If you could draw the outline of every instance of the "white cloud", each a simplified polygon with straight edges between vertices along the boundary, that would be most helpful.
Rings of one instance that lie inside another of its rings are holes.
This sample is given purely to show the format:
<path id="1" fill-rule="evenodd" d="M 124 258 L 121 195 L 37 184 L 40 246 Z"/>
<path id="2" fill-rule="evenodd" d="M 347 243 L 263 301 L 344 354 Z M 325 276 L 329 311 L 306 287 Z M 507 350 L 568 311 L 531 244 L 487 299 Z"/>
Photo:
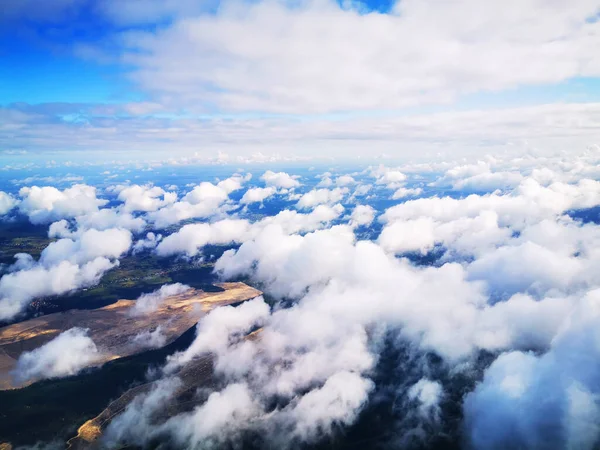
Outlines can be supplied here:
<path id="1" fill-rule="evenodd" d="M 244 180 L 241 176 L 235 176 L 215 184 L 208 182 L 203 182 L 196 186 L 179 201 L 168 205 L 156 211 L 151 212 L 147 214 L 148 220 L 152 222 L 156 228 L 163 228 L 180 222 L 187 219 L 196 218 L 206 218 L 222 213 L 222 207 L 229 199 L 229 193 L 240 188 Z"/>
<path id="2" fill-rule="evenodd" d="M 472 164 L 460 166 L 449 169 L 443 177 L 437 180 L 433 185 L 440 186 L 450 186 L 453 190 L 460 191 L 494 191 L 497 189 L 505 190 L 517 187 L 523 180 L 523 175 L 517 171 L 494 171 L 489 163 L 480 161 L 476 164 Z"/>
<path id="3" fill-rule="evenodd" d="M 3 275 L 0 279 L 0 320 L 10 319 L 20 313 L 32 299 L 50 295 L 59 295 L 97 284 L 104 273 L 119 264 L 118 257 L 127 252 L 131 244 L 131 232 L 121 229 L 112 229 L 101 231 L 93 229 L 83 232 L 72 238 L 63 238 L 49 244 L 42 252 L 37 263 L 29 254 L 16 254 L 17 261 L 10 272 Z"/>
<path id="4" fill-rule="evenodd" d="M 131 51 L 126 54 L 127 61 L 135 65 L 134 78 L 143 89 L 180 107 L 189 108 L 208 103 L 226 111 L 262 111 L 282 113 L 313 113 L 371 109 L 396 109 L 412 105 L 450 102 L 460 95 L 481 91 L 497 91 L 528 85 L 556 83 L 576 77 L 599 76 L 600 63 L 593 50 L 598 47 L 597 3 L 590 0 L 582 0 L 573 5 L 558 3 L 549 4 L 531 0 L 483 6 L 475 0 L 462 0 L 451 2 L 409 0 L 395 3 L 392 14 L 362 14 L 354 8 L 340 8 L 335 2 L 321 1 L 304 2 L 293 6 L 275 2 L 225 4 L 215 15 L 208 14 L 179 21 L 155 34 L 139 33 L 125 40 Z"/>
<path id="5" fill-rule="evenodd" d="M 240 243 L 252 238 L 266 228 L 276 226 L 278 230 L 290 234 L 303 233 L 324 227 L 342 214 L 344 208 L 339 204 L 332 207 L 323 205 L 318 206 L 310 214 L 301 214 L 296 211 L 284 210 L 274 216 L 267 217 L 255 223 L 251 223 L 245 220 L 233 219 L 226 219 L 212 223 L 191 224 L 185 225 L 179 230 L 163 239 L 156 247 L 157 254 L 161 256 L 168 256 L 182 254 L 189 256 L 197 256 L 204 246 L 211 244 L 218 245 L 227 245 Z"/>
<path id="6" fill-rule="evenodd" d="M 275 172 L 268 170 L 261 176 L 261 178 L 267 186 L 272 186 L 272 187 L 288 189 L 293 188 L 300 186 L 300 182 L 297 180 L 298 176 L 292 176 L 284 172 Z"/>
<path id="7" fill-rule="evenodd" d="M 249 232 L 249 223 L 244 220 L 238 220 L 226 219 L 210 224 L 205 223 L 197 224 L 188 224 L 183 226 L 179 231 L 164 238 L 158 245 L 156 249 L 157 254 L 161 256 L 168 256 L 176 254 L 183 253 L 189 256 L 195 256 L 206 245 L 210 244 L 225 245 L 238 242 Z"/>
<path id="8" fill-rule="evenodd" d="M 344 195 L 348 193 L 348 188 L 336 188 L 332 189 L 314 189 L 302 195 L 297 203 L 297 207 L 303 209 L 308 209 L 323 204 L 332 204 L 340 202 L 343 199 Z"/>
<path id="9" fill-rule="evenodd" d="M 177 194 L 173 192 L 166 192 L 160 187 L 147 185 L 143 186 L 137 185 L 132 185 L 122 188 L 118 195 L 118 199 L 124 203 L 123 207 L 124 211 L 130 212 L 135 211 L 155 211 L 166 205 L 173 203 L 177 200 Z"/>
<path id="10" fill-rule="evenodd" d="M 157 234 L 152 232 L 148 232 L 145 238 L 139 240 L 133 245 L 132 250 L 133 253 L 136 254 L 143 251 L 147 249 L 154 249 L 162 239 L 164 237 L 160 234 Z"/>
<path id="11" fill-rule="evenodd" d="M 394 189 L 402 186 L 408 177 L 405 174 L 398 170 L 381 165 L 377 168 L 371 171 L 371 175 L 376 178 L 376 184 L 383 185 L 390 189 Z"/>
<path id="12" fill-rule="evenodd" d="M 146 330 L 134 336 L 131 342 L 132 345 L 137 348 L 143 348 L 147 349 L 160 348 L 165 346 L 167 339 L 163 332 L 162 328 L 159 324 L 154 330 Z"/>
<path id="13" fill-rule="evenodd" d="M 419 403 L 419 413 L 425 418 L 434 421 L 439 420 L 440 410 L 440 404 L 443 394 L 443 389 L 440 383 L 423 378 L 413 385 L 407 392 L 408 399 L 415 400 Z"/>
<path id="14" fill-rule="evenodd" d="M 31 351 L 21 353 L 12 374 L 18 384 L 30 381 L 74 375 L 91 363 L 101 358 L 102 354 L 88 335 L 88 330 L 75 327 L 63 332 L 45 344 Z"/>
<path id="15" fill-rule="evenodd" d="M 204 404 L 190 413 L 178 416 L 167 422 L 159 431 L 169 431 L 177 443 L 186 448 L 194 448 L 207 442 L 217 446 L 226 442 L 236 435 L 239 430 L 249 425 L 249 421 L 260 411 L 260 407 L 254 400 L 251 393 L 246 385 L 241 382 L 227 385 L 221 392 L 213 392 Z"/>
<path id="16" fill-rule="evenodd" d="M 141 217 L 134 217 L 131 213 L 125 212 L 112 208 L 103 208 L 98 211 L 75 217 L 77 228 L 81 230 L 89 229 L 106 230 L 110 228 L 120 228 L 129 230 L 138 233 L 143 231 L 146 226 L 145 220 Z"/>
<path id="17" fill-rule="evenodd" d="M 422 188 L 409 188 L 401 187 L 396 190 L 392 196 L 392 199 L 399 199 L 407 197 L 416 197 L 422 194 L 423 190 Z"/>
<path id="18" fill-rule="evenodd" d="M 0 120 L 14 130 L 9 138 L 0 136 L 0 145 L 31 148 L 30 161 L 45 165 L 39 154 L 60 146 L 89 152 L 90 158 L 107 159 L 106 148 L 126 150 L 130 158 L 143 159 L 153 158 L 173 164 L 214 164 L 219 151 L 226 150 L 230 155 L 230 163 L 243 164 L 261 162 L 343 159 L 348 160 L 359 158 L 369 161 L 378 157 L 429 164 L 444 162 L 443 171 L 453 167 L 447 160 L 464 157 L 480 157 L 484 153 L 509 156 L 536 161 L 530 155 L 557 156 L 567 148 L 574 152 L 581 152 L 598 144 L 600 132 L 595 125 L 600 119 L 600 103 L 558 103 L 532 106 L 460 111 L 398 115 L 390 114 L 384 117 L 350 116 L 334 120 L 320 116 L 301 121 L 286 117 L 268 118 L 240 118 L 224 121 L 215 118 L 200 121 L 174 117 L 169 119 L 143 118 L 120 119 L 116 117 L 105 117 L 82 128 L 63 121 L 56 121 L 54 115 L 4 108 L 0 108 Z M 167 156 L 164 151 L 165 140 L 171 147 Z"/>
<path id="19" fill-rule="evenodd" d="M 536 448 L 541 446 L 589 449 L 595 448 L 600 440 L 598 390 L 598 369 L 595 363 L 598 353 L 598 291 L 594 290 L 582 299 L 578 307 L 565 321 L 565 328 L 552 342 L 551 350 L 541 355 L 518 351 L 508 352 L 499 356 L 486 371 L 483 381 L 466 397 L 464 406 L 469 442 L 475 447 L 485 449 L 495 449 L 511 447 Z"/>
<path id="20" fill-rule="evenodd" d="M 276 193 L 276 189 L 272 187 L 261 188 L 259 187 L 257 188 L 252 188 L 246 191 L 240 201 L 240 203 L 245 204 L 249 204 L 253 203 L 262 202 Z"/>
<path id="21" fill-rule="evenodd" d="M 175 283 L 171 284 L 165 284 L 158 289 L 150 293 L 144 293 L 138 297 L 131 311 L 132 315 L 142 315 L 157 310 L 163 301 L 168 297 L 181 294 L 191 289 L 189 286 L 179 283 Z"/>
<path id="22" fill-rule="evenodd" d="M 519 173 L 519 183 L 506 183 L 503 192 L 451 197 L 436 197 L 437 187 L 423 183 L 423 197 L 393 206 L 380 215 L 384 228 L 377 241 L 357 240 L 354 224 L 371 222 L 378 211 L 367 205 L 356 206 L 345 225 L 329 226 L 345 211 L 341 205 L 319 205 L 306 215 L 290 209 L 254 222 L 236 219 L 186 225 L 160 242 L 157 253 L 197 255 L 206 244 L 240 244 L 239 248 L 226 251 L 214 266 L 223 279 L 249 278 L 275 300 L 285 300 L 271 309 L 261 297 L 238 306 L 215 309 L 200 321 L 191 347 L 171 357 L 164 371 L 167 377 L 195 358 L 211 352 L 216 376 L 226 384 L 202 406 L 161 423 L 154 414 L 164 406 L 169 390 L 158 384 L 150 393 L 134 401 L 114 423 L 124 441 L 142 443 L 167 434 L 185 447 L 210 444 L 224 447 L 248 430 L 266 447 L 317 441 L 353 423 L 370 399 L 380 400 L 393 390 L 396 422 L 390 429 L 401 443 L 438 436 L 447 427 L 456 427 L 456 405 L 444 407 L 469 386 L 477 385 L 464 402 L 465 423 L 459 425 L 470 445 L 477 448 L 535 448 L 557 444 L 562 448 L 596 448 L 599 438 L 597 364 L 600 244 L 600 225 L 575 221 L 566 214 L 569 210 L 600 206 L 600 184 L 592 178 L 596 157 L 593 152 L 582 159 L 487 159 L 484 164 L 448 163 L 370 169 L 375 181 L 373 206 L 390 200 L 386 188 L 403 189 L 407 173 L 417 181 L 419 167 L 429 175 L 440 172 L 446 187 L 488 173 L 501 174 L 488 187 Z M 401 354 L 398 371 L 385 370 L 392 386 L 376 386 L 382 352 L 390 346 Z M 445 252 L 432 264 L 420 263 L 396 254 L 429 251 L 437 247 Z M 12 270 L 25 270 L 33 261 L 21 256 Z M 248 340 L 245 334 L 260 327 L 261 331 Z M 533 173 L 534 166 L 548 167 L 548 171 Z"/>
<path id="23" fill-rule="evenodd" d="M 370 225 L 373 221 L 375 217 L 376 212 L 374 208 L 368 205 L 357 205 L 352 212 L 350 224 L 358 226 L 366 226 Z"/>
<path id="24" fill-rule="evenodd" d="M 97 212 L 99 207 L 107 203 L 106 200 L 97 199 L 95 187 L 82 184 L 77 184 L 62 191 L 50 186 L 40 187 L 36 186 L 20 188 L 19 195 L 22 199 L 19 205 L 20 211 L 28 216 L 31 222 L 36 224 L 47 223 L 65 218 L 69 218 L 90 213 Z"/>
<path id="25" fill-rule="evenodd" d="M 338 187 L 343 187 L 355 184 L 356 182 L 354 178 L 352 176 L 348 175 L 343 175 L 336 178 L 335 182 Z"/>
<path id="26" fill-rule="evenodd" d="M 269 314 L 269 307 L 261 296 L 253 300 L 245 302 L 237 308 L 227 306 L 215 309 L 198 323 L 196 337 L 193 343 L 184 351 L 169 357 L 168 368 L 173 368 L 190 361 L 194 357 L 211 352 L 223 352 L 228 346 L 231 335 L 238 334 L 244 334 L 250 331 L 255 327 L 265 321 Z"/>
<path id="27" fill-rule="evenodd" d="M 301 397 L 291 413 L 294 426 L 293 434 L 300 436 L 304 442 L 314 440 L 322 433 L 330 434 L 334 425 L 349 425 L 354 422 L 363 405 L 367 402 L 368 396 L 374 387 L 372 381 L 362 378 L 356 373 L 341 371 L 329 377 L 322 387 L 311 391 L 307 394 Z"/>
<path id="28" fill-rule="evenodd" d="M 0 191 L 0 215 L 4 215 L 11 211 L 17 204 L 17 200 L 11 195 L 6 193 L 7 192 Z"/>

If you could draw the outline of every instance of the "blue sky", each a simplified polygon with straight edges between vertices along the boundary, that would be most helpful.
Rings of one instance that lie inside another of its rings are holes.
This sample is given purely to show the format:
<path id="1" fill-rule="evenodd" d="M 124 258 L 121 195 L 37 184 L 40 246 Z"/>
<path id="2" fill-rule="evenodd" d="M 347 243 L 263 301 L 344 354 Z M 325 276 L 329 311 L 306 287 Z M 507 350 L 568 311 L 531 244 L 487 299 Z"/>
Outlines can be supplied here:
<path id="1" fill-rule="evenodd" d="M 599 6 L 586 0 L 578 0 L 572 7 L 540 4 L 532 0 L 491 3 L 482 9 L 475 0 L 417 0 L 334 3 L 327 0 L 305 1 L 203 2 L 159 0 L 62 0 L 46 3 L 29 0 L 6 3 L 0 38 L 0 102 L 6 127 L 0 130 L 0 150 L 12 155 L 16 150 L 36 154 L 71 151 L 96 155 L 104 151 L 101 136 L 111 134 L 110 151 L 135 154 L 148 141 L 152 154 L 203 155 L 209 159 L 223 150 L 242 158 L 262 150 L 298 158 L 328 154 L 331 139 L 348 141 L 349 152 L 331 145 L 332 158 L 348 153 L 354 158 L 371 152 L 359 149 L 361 140 L 372 140 L 378 151 L 387 154 L 413 145 L 439 146 L 444 139 L 457 143 L 469 130 L 456 129 L 456 136 L 437 136 L 440 113 L 454 124 L 462 121 L 447 114 L 483 111 L 495 128 L 462 142 L 461 147 L 484 151 L 488 134 L 498 134 L 504 143 L 541 141 L 550 148 L 558 148 L 552 129 L 541 131 L 531 123 L 585 123 L 585 134 L 596 121 L 596 105 L 600 100 L 600 62 L 595 53 Z M 597 135 L 585 136 L 573 129 L 574 146 L 597 144 Z M 173 130 L 199 134 L 200 143 L 185 142 Z M 423 123 L 431 127 L 431 139 L 426 139 Z M 511 118 L 498 124 L 495 113 Z M 408 127 L 410 132 L 388 132 Z M 87 123 L 85 131 L 73 127 Z"/>

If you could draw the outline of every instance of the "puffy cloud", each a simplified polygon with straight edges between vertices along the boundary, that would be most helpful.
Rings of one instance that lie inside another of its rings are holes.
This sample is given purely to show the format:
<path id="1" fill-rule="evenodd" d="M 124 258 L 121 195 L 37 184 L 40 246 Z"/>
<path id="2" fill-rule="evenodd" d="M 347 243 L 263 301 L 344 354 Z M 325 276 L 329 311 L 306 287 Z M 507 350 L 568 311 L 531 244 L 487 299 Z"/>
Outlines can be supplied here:
<path id="1" fill-rule="evenodd" d="M 147 249 L 154 249 L 162 239 L 163 236 L 161 234 L 157 234 L 152 232 L 148 232 L 145 238 L 140 240 L 136 241 L 132 248 L 132 253 L 136 254 L 143 251 Z"/>
<path id="2" fill-rule="evenodd" d="M 117 228 L 126 229 L 138 233 L 143 231 L 146 226 L 146 223 L 144 219 L 140 217 L 134 217 L 131 213 L 125 212 L 112 208 L 103 208 L 98 211 L 75 217 L 78 229 L 89 229 L 106 230 L 110 228 Z"/>
<path id="3" fill-rule="evenodd" d="M 348 175 L 343 175 L 336 178 L 335 182 L 338 187 L 343 187 L 355 184 L 356 182 L 354 178 L 352 176 Z"/>
<path id="4" fill-rule="evenodd" d="M 231 336 L 237 334 L 245 334 L 266 320 L 269 314 L 269 307 L 261 296 L 253 300 L 245 302 L 237 308 L 230 306 L 222 307 L 213 311 L 198 323 L 196 337 L 193 343 L 184 351 L 169 358 L 168 367 L 173 368 L 185 363 L 198 356 L 210 352 L 221 353 L 227 349 Z"/>
<path id="5" fill-rule="evenodd" d="M 390 168 L 381 165 L 375 169 L 371 170 L 371 175 L 376 178 L 376 184 L 383 185 L 390 189 L 397 188 L 403 185 L 407 178 L 405 174 L 400 171 L 396 169 Z"/>
<path id="6" fill-rule="evenodd" d="M 165 346 L 167 338 L 163 333 L 162 327 L 159 325 L 153 330 L 146 330 L 140 333 L 133 337 L 131 344 L 135 347 L 140 348 L 146 348 L 150 349 L 155 348 L 160 348 Z"/>
<path id="7" fill-rule="evenodd" d="M 357 226 L 366 226 L 370 225 L 373 221 L 375 217 L 376 212 L 374 208 L 368 205 L 357 205 L 352 212 L 350 224 Z"/>
<path id="8" fill-rule="evenodd" d="M 101 358 L 102 354 L 88 335 L 88 330 L 75 327 L 63 332 L 45 344 L 31 351 L 22 353 L 18 359 L 12 375 L 19 384 L 26 382 L 49 378 L 56 378 L 74 375 L 91 363 Z"/>
<path id="9" fill-rule="evenodd" d="M 119 442 L 143 442 L 151 437 L 157 430 L 156 426 L 152 423 L 154 416 L 163 409 L 165 404 L 170 401 L 182 384 L 181 380 L 175 377 L 169 377 L 158 380 L 153 386 L 153 389 L 146 394 L 136 396 L 132 402 L 128 404 L 124 411 L 114 420 L 109 423 L 103 438 L 103 443 L 108 447 L 116 447 Z"/>
<path id="10" fill-rule="evenodd" d="M 298 176 L 292 176 L 285 172 L 274 172 L 268 169 L 261 177 L 267 186 L 272 186 L 272 187 L 288 189 L 293 188 L 300 186 L 300 182 L 297 180 Z"/>
<path id="11" fill-rule="evenodd" d="M 270 226 L 276 226 L 284 232 L 290 234 L 307 232 L 323 227 L 339 217 L 345 209 L 339 204 L 332 207 L 324 205 L 317 206 L 310 214 L 303 214 L 290 210 L 284 210 L 274 216 L 270 216 L 252 224 L 246 220 L 228 219 L 212 223 L 190 224 L 184 226 L 179 230 L 163 239 L 156 247 L 157 254 L 161 256 L 169 256 L 179 254 L 184 254 L 188 256 L 196 256 L 204 246 L 209 244 L 218 245 L 227 245 L 241 242 L 250 239 L 262 230 Z"/>
<path id="12" fill-rule="evenodd" d="M 427 251 L 437 243 L 443 243 L 449 247 L 451 242 L 455 242 L 461 251 L 474 252 L 480 246 L 487 247 L 505 242 L 514 232 L 518 232 L 545 219 L 555 219 L 568 210 L 589 207 L 600 204 L 600 183 L 584 179 L 575 184 L 568 184 L 557 182 L 545 187 L 528 177 L 514 190 L 506 194 L 470 195 L 463 199 L 431 197 L 408 201 L 390 208 L 381 216 L 381 220 L 387 224 L 380 237 L 380 242 L 391 251 Z"/>
<path id="13" fill-rule="evenodd" d="M 440 412 L 440 403 L 443 393 L 443 389 L 441 383 L 425 379 L 421 379 L 407 390 L 407 395 L 410 400 L 417 401 L 419 405 L 419 413 L 428 420 L 435 421 L 439 420 Z"/>
<path id="14" fill-rule="evenodd" d="M 190 413 L 178 416 L 167 422 L 159 431 L 168 431 L 177 443 L 183 447 L 192 448 L 202 445 L 218 446 L 231 439 L 241 429 L 248 425 L 249 420 L 255 417 L 260 407 L 253 399 L 248 387 L 241 382 L 227 385 L 222 391 L 212 393 L 204 404 Z"/>
<path id="15" fill-rule="evenodd" d="M 466 397 L 464 407 L 468 438 L 473 447 L 485 449 L 497 449 L 510 447 L 533 448 L 549 447 L 590 449 L 596 447 L 600 439 L 600 429 L 598 422 L 600 407 L 598 400 L 600 385 L 598 381 L 598 366 L 595 362 L 598 355 L 598 291 L 594 290 L 583 298 L 579 306 L 568 318 L 565 329 L 555 339 L 549 352 L 539 355 L 529 352 L 514 351 L 500 355 L 486 371 L 483 381 Z"/>
<path id="16" fill-rule="evenodd" d="M 490 163 L 480 161 L 476 164 L 471 164 L 455 167 L 447 171 L 444 176 L 439 179 L 433 184 L 437 186 L 450 186 L 453 190 L 462 191 L 494 191 L 498 189 L 505 190 L 517 187 L 523 180 L 523 175 L 517 171 L 493 171 Z"/>
<path id="17" fill-rule="evenodd" d="M 372 185 L 368 184 L 362 184 L 362 185 L 357 186 L 352 195 L 355 197 L 360 196 L 364 196 L 368 194 L 371 190 L 372 189 Z"/>
<path id="18" fill-rule="evenodd" d="M 107 230 L 112 228 L 125 229 L 138 233 L 143 231 L 147 224 L 142 217 L 133 217 L 130 213 L 123 212 L 113 208 L 105 208 L 98 211 L 75 217 L 76 229 L 72 229 L 71 224 L 65 219 L 55 222 L 50 225 L 48 233 L 49 237 L 67 238 L 75 236 L 83 231 L 93 229 L 101 231 Z"/>
<path id="19" fill-rule="evenodd" d="M 167 284 L 152 292 L 143 294 L 137 298 L 134 306 L 131 311 L 134 315 L 148 314 L 147 313 L 152 312 L 158 309 L 165 298 L 183 293 L 191 289 L 189 286 L 179 283 L 174 283 L 172 284 Z"/>
<path id="20" fill-rule="evenodd" d="M 156 249 L 157 254 L 161 256 L 168 256 L 176 254 L 183 253 L 189 256 L 195 256 L 206 244 L 212 244 L 225 245 L 240 241 L 249 230 L 249 223 L 244 220 L 238 220 L 227 219 L 210 224 L 205 223 L 184 225 L 179 231 L 164 238 L 158 245 Z"/>
<path id="21" fill-rule="evenodd" d="M 67 261 L 79 264 L 87 262 L 95 259 L 101 257 L 113 259 L 117 258 L 126 252 L 129 248 L 131 244 L 131 233 L 123 229 L 109 229 L 101 231 L 95 229 L 91 229 L 82 233 L 75 239 L 64 238 L 50 243 L 42 252 L 40 256 L 39 263 L 43 266 L 48 267 L 63 261 Z"/>
<path id="22" fill-rule="evenodd" d="M 272 187 L 261 188 L 259 187 L 257 188 L 252 188 L 246 191 L 240 201 L 240 203 L 245 204 L 249 204 L 253 203 L 262 202 L 276 193 L 276 189 Z"/>
<path id="23" fill-rule="evenodd" d="M 0 320 L 10 319 L 20 313 L 32 299 L 44 296 L 62 294 L 97 284 L 104 273 L 118 264 L 118 257 L 127 252 L 131 244 L 131 232 L 121 229 L 112 229 L 101 231 L 93 229 L 82 232 L 73 238 L 63 238 L 49 244 L 42 252 L 37 263 L 29 254 L 18 254 L 16 262 L 9 273 L 4 274 L 0 280 Z"/>
<path id="24" fill-rule="evenodd" d="M 243 176 L 238 173 L 224 180 L 222 180 L 217 183 L 217 187 L 221 188 L 228 194 L 242 188 L 244 182 L 250 181 L 253 175 L 249 173 Z"/>
<path id="25" fill-rule="evenodd" d="M 0 191 L 0 215 L 4 215 L 11 211 L 17 204 L 17 200 L 12 196 L 11 195 L 6 193 L 7 192 Z"/>
<path id="26" fill-rule="evenodd" d="M 291 413 L 294 426 L 293 434 L 300 436 L 303 442 L 312 441 L 319 437 L 321 433 L 330 434 L 334 425 L 349 425 L 354 422 L 363 405 L 367 402 L 368 396 L 373 388 L 373 382 L 363 378 L 356 373 L 341 371 L 329 377 L 322 387 L 311 391 L 307 394 L 302 396 Z"/>
<path id="27" fill-rule="evenodd" d="M 148 220 L 152 222 L 156 228 L 164 228 L 170 225 L 175 224 L 187 219 L 196 218 L 204 218 L 216 215 L 222 212 L 221 208 L 229 199 L 229 193 L 241 187 L 241 177 L 231 178 L 220 182 L 216 185 L 209 182 L 203 182 L 196 186 L 179 201 L 147 214 Z"/>
<path id="28" fill-rule="evenodd" d="M 392 199 L 399 199 L 407 197 L 416 197 L 422 194 L 424 189 L 420 188 L 409 188 L 401 187 L 396 190 L 392 196 Z"/>
<path id="29" fill-rule="evenodd" d="M 314 189 L 302 195 L 297 203 L 297 207 L 303 209 L 313 208 L 318 205 L 325 204 L 332 204 L 340 202 L 348 192 L 348 188 L 335 188 L 333 189 Z"/>
<path id="30" fill-rule="evenodd" d="M 161 188 L 157 186 L 148 186 L 132 185 L 122 188 L 118 195 L 118 199 L 123 202 L 123 209 L 128 212 L 137 211 L 155 211 L 166 205 L 174 203 L 177 199 L 177 194 L 173 192 L 166 192 Z"/>
<path id="31" fill-rule="evenodd" d="M 349 217 L 349 224 L 329 226 L 345 211 L 341 205 L 319 205 L 306 215 L 290 209 L 256 221 L 233 219 L 186 225 L 160 242 L 157 253 L 197 255 L 206 244 L 240 244 L 239 248 L 226 251 L 215 264 L 215 271 L 225 279 L 249 278 L 277 302 L 272 309 L 260 298 L 237 306 L 216 309 L 199 321 L 193 344 L 170 358 L 163 374 L 167 378 L 194 359 L 211 353 L 216 374 L 223 383 L 201 406 L 166 421 L 159 415 L 170 398 L 169 377 L 132 403 L 111 425 L 117 440 L 141 444 L 167 436 L 186 448 L 202 445 L 226 446 L 248 433 L 258 446 L 284 448 L 318 441 L 355 422 L 370 401 L 379 402 L 391 395 L 394 439 L 406 446 L 457 430 L 457 402 L 464 398 L 465 423 L 459 426 L 473 448 L 549 447 L 596 448 L 599 436 L 596 362 L 599 281 L 596 274 L 600 258 L 600 226 L 570 218 L 573 209 L 594 208 L 600 204 L 600 183 L 588 178 L 592 159 L 575 163 L 564 158 L 548 164 L 552 172 L 532 173 L 532 161 L 526 159 L 473 164 L 370 169 L 378 185 L 373 194 L 404 188 L 406 173 L 419 180 L 418 170 L 456 175 L 446 186 L 490 172 L 504 174 L 519 170 L 519 183 L 500 192 L 452 197 L 430 196 L 440 190 L 423 182 L 423 197 L 392 206 L 381 215 L 383 230 L 376 241 L 357 240 L 355 225 L 370 223 L 377 212 L 372 206 L 358 205 Z M 408 252 L 426 254 L 440 248 L 444 253 L 432 263 Z M 25 270 L 33 261 L 21 256 L 12 270 Z M 397 367 L 389 368 L 389 349 L 400 354 Z M 374 205 L 389 204 L 389 192 L 382 198 L 365 198 Z M 261 332 L 245 337 L 260 326 Z"/>
<path id="32" fill-rule="evenodd" d="M 439 243 L 454 253 L 465 255 L 479 254 L 509 240 L 513 232 L 508 228 L 500 227 L 497 214 L 492 211 L 483 210 L 478 216 L 471 218 L 459 218 L 446 222 L 436 221 L 428 217 L 421 217 L 413 219 L 393 221 L 384 227 L 378 239 L 381 246 L 388 251 L 400 254 L 408 252 L 419 252 L 424 254 L 431 250 Z"/>
<path id="33" fill-rule="evenodd" d="M 96 187 L 81 184 L 77 184 L 62 191 L 50 186 L 40 187 L 36 186 L 20 188 L 19 194 L 22 199 L 19 205 L 19 210 L 23 213 L 27 215 L 32 223 L 37 224 L 47 223 L 64 218 L 69 218 L 91 213 L 97 212 L 99 207 L 107 203 L 107 201 L 96 198 Z"/>

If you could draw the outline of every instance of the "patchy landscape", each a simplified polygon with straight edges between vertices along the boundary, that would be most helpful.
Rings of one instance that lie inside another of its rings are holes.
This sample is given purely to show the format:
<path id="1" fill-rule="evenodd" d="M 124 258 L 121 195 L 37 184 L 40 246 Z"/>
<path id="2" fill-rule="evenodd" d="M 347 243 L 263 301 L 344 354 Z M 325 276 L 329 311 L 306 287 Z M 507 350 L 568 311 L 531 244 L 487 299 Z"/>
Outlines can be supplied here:
<path id="1" fill-rule="evenodd" d="M 14 379 L 17 362 L 23 353 L 32 351 L 43 346 L 61 334 L 74 327 L 85 330 L 87 335 L 94 343 L 97 349 L 92 357 L 78 369 L 101 365 L 105 362 L 129 356 L 154 348 L 163 347 L 173 342 L 197 323 L 200 318 L 214 308 L 221 306 L 239 303 L 259 296 L 261 292 L 242 283 L 217 283 L 216 287 L 222 289 L 222 292 L 206 292 L 190 288 L 182 293 L 166 297 L 157 304 L 155 309 L 136 311 L 136 300 L 121 300 L 101 308 L 90 310 L 74 310 L 46 315 L 35 319 L 31 319 L 12 325 L 0 329 L 0 390 L 17 388 L 35 382 L 43 373 L 19 380 Z M 59 351 L 69 351 L 67 346 Z"/>

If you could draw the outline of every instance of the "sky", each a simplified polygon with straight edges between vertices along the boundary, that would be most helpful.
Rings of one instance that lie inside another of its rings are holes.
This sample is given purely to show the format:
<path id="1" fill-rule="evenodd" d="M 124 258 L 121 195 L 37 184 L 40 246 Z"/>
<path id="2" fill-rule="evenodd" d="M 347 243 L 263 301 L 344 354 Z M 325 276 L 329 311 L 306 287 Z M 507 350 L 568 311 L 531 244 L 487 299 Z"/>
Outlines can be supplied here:
<path id="1" fill-rule="evenodd" d="M 143 446 L 165 436 L 183 448 L 200 448 L 206 442 L 235 445 L 240 433 L 258 437 L 265 448 L 294 448 L 351 429 L 386 400 L 393 427 L 380 435 L 390 448 L 433 447 L 444 435 L 473 449 L 600 448 L 600 420 L 600 180 L 600 3 L 596 0 L 402 0 L 395 2 L 308 0 L 2 0 L 0 5 L 0 221 L 5 226 L 45 227 L 51 242 L 37 255 L 16 253 L 13 264 L 0 265 L 0 321 L 20 320 L 32 301 L 94 287 L 125 258 L 138 254 L 196 262 L 211 259 L 220 280 L 250 280 L 278 304 L 273 309 L 260 297 L 237 308 L 220 308 L 200 321 L 193 344 L 152 374 L 156 383 L 126 408 L 107 431 L 108 442 Z M 23 378 L 63 377 L 91 365 L 87 357 L 101 351 L 83 329 L 75 328 L 29 354 L 16 365 Z M 155 418 L 172 396 L 176 371 L 206 352 L 212 354 L 223 383 L 201 406 L 158 425 Z M 262 326 L 261 339 L 240 341 L 238 337 Z M 207 246 L 233 247 L 216 257 Z M 398 363 L 389 371 L 387 353 Z"/>
<path id="2" fill-rule="evenodd" d="M 6 0 L 0 12 L 0 158 L 3 165 L 17 165 L 28 160 L 95 161 L 105 159 L 147 159 L 194 158 L 199 162 L 328 159 L 430 159 L 441 154 L 454 156 L 528 152 L 554 154 L 595 147 L 600 143 L 600 57 L 596 50 L 600 45 L 600 6 L 597 1 L 579 0 L 572 2 L 534 0 L 482 2 L 474 0 L 424 0 L 335 2 L 327 0 L 271 1 L 77 0 Z"/>

